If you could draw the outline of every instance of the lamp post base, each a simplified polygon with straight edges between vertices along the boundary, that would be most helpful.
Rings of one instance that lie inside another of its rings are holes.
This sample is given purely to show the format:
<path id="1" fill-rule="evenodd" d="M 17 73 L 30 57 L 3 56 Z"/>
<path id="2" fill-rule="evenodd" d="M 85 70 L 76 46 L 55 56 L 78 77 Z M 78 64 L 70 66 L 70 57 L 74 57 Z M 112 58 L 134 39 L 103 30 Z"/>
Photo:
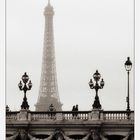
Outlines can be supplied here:
<path id="1" fill-rule="evenodd" d="M 94 104 L 92 105 L 93 109 L 101 109 L 102 108 L 100 103 L 98 95 L 96 95 L 95 98 Z"/>
<path id="2" fill-rule="evenodd" d="M 21 106 L 21 109 L 29 109 L 29 104 L 28 106 L 27 98 L 24 98 Z"/>

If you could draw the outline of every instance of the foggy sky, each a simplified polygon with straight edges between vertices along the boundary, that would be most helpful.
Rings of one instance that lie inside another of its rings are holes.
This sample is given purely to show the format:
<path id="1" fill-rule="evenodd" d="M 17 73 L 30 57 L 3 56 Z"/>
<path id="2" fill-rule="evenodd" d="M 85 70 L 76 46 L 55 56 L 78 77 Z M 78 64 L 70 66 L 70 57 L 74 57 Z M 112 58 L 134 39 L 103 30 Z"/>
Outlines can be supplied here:
<path id="1" fill-rule="evenodd" d="M 60 1 L 52 0 L 51 4 L 54 8 L 55 13 L 54 18 L 54 37 L 56 61 L 57 77 L 60 99 L 63 104 L 63 110 L 70 110 L 74 104 L 79 104 L 79 110 L 91 110 L 95 95 L 95 91 L 90 89 L 88 85 L 89 80 L 95 72 L 97 68 L 105 82 L 105 85 L 103 89 L 99 90 L 100 101 L 104 110 L 126 110 L 127 82 L 127 74 L 124 67 L 124 63 L 129 55 L 133 63 L 134 57 L 134 25 L 133 0 L 102 0 L 98 1 L 94 0 L 58 0 Z M 32 80 L 33 86 L 31 91 L 27 92 L 28 102 L 30 106 L 30 110 L 34 110 L 34 104 L 36 104 L 39 91 L 42 57 L 44 33 L 44 22 L 45 22 L 43 13 L 44 9 L 47 4 L 47 0 L 29 0 L 31 1 L 23 0 L 7 0 L 7 24 L 6 22 L 7 30 L 6 32 L 7 36 L 6 59 L 6 70 L 7 74 L 6 79 L 6 100 L 12 111 L 13 110 L 19 110 L 23 97 L 23 92 L 19 91 L 18 86 L 17 86 L 21 78 L 25 71 L 29 74 L 30 79 Z M 130 105 L 133 110 L 133 105 L 134 95 L 133 84 L 134 64 L 130 76 Z"/>

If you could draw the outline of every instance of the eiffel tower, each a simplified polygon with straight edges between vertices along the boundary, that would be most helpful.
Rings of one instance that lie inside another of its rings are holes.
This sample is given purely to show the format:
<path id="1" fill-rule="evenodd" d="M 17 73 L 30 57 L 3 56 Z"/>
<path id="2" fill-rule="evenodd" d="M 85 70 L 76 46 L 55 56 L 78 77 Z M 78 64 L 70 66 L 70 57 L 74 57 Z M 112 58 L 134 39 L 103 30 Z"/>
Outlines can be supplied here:
<path id="1" fill-rule="evenodd" d="M 50 0 L 48 0 L 48 4 L 45 8 L 44 14 L 45 18 L 45 25 L 44 42 L 43 52 L 42 63 L 42 69 L 40 82 L 40 86 L 38 100 L 36 105 L 36 111 L 48 111 L 51 104 L 52 105 L 53 105 L 57 112 L 62 110 L 62 105 L 60 101 L 58 90 L 57 79 L 56 69 L 55 58 L 54 40 L 53 29 L 53 17 L 54 13 L 53 8 L 50 3 Z"/>

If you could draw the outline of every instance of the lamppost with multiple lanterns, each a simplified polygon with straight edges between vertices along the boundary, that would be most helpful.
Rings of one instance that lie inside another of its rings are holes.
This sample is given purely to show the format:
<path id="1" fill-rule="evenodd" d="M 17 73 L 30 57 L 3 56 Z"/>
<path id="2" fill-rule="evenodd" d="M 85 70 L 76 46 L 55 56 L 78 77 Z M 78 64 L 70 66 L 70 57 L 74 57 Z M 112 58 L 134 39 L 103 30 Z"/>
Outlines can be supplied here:
<path id="1" fill-rule="evenodd" d="M 26 71 L 22 77 L 22 81 L 19 82 L 18 86 L 21 91 L 23 90 L 24 92 L 24 96 L 23 101 L 21 107 L 21 109 L 29 109 L 29 106 L 27 101 L 26 92 L 29 90 L 31 90 L 32 86 L 31 80 L 29 80 L 29 77 L 26 73 Z"/>
<path id="2" fill-rule="evenodd" d="M 101 77 L 100 73 L 99 73 L 97 69 L 96 71 L 93 75 L 93 78 L 95 82 L 95 84 L 92 80 L 92 79 L 90 79 L 89 84 L 89 85 L 91 89 L 95 89 L 96 95 L 95 94 L 95 99 L 93 105 L 92 104 L 93 109 L 101 109 L 101 106 L 98 94 L 98 90 L 103 88 L 104 86 L 104 81 L 105 80 L 101 79 L 100 84 L 98 83 Z"/>

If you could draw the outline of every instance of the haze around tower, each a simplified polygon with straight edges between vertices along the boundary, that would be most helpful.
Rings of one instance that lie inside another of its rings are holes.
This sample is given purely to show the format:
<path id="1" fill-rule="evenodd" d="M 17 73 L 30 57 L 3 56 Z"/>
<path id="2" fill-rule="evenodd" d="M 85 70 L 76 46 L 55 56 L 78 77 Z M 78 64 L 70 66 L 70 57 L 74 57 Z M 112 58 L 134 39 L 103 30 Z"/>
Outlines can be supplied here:
<path id="1" fill-rule="evenodd" d="M 130 56 L 132 62 L 134 62 L 134 24 L 133 20 L 134 16 L 134 8 L 132 0 L 119 0 L 111 1 L 113 0 L 99 1 L 89 0 L 85 2 L 85 0 L 76 0 L 55 1 L 51 0 L 51 5 L 53 5 L 55 13 L 54 20 L 54 37 L 56 57 L 56 65 L 58 80 L 58 84 L 60 100 L 63 104 L 63 110 L 70 110 L 74 104 L 78 104 L 80 110 L 91 110 L 95 94 L 96 93 L 89 88 L 88 83 L 94 72 L 98 69 L 105 82 L 105 86 L 104 89 L 99 91 L 100 101 L 104 110 L 121 110 L 119 109 L 125 110 L 126 106 L 127 86 L 127 75 L 124 66 L 127 56 Z M 19 110 L 22 102 L 23 94 L 19 90 L 17 86 L 21 77 L 25 71 L 29 74 L 30 79 L 32 80 L 33 86 L 32 90 L 27 93 L 28 100 L 31 110 L 34 110 L 34 105 L 37 100 L 39 87 L 41 68 L 43 42 L 44 26 L 44 20 L 43 11 L 48 2 L 42 0 L 38 1 L 29 0 L 31 1 L 24 0 L 24 1 L 13 0 L 7 2 L 7 71 L 6 81 L 7 81 L 6 101 L 12 110 Z M 134 64 L 130 78 L 130 103 L 132 110 L 134 107 L 134 91 L 133 80 Z"/>

